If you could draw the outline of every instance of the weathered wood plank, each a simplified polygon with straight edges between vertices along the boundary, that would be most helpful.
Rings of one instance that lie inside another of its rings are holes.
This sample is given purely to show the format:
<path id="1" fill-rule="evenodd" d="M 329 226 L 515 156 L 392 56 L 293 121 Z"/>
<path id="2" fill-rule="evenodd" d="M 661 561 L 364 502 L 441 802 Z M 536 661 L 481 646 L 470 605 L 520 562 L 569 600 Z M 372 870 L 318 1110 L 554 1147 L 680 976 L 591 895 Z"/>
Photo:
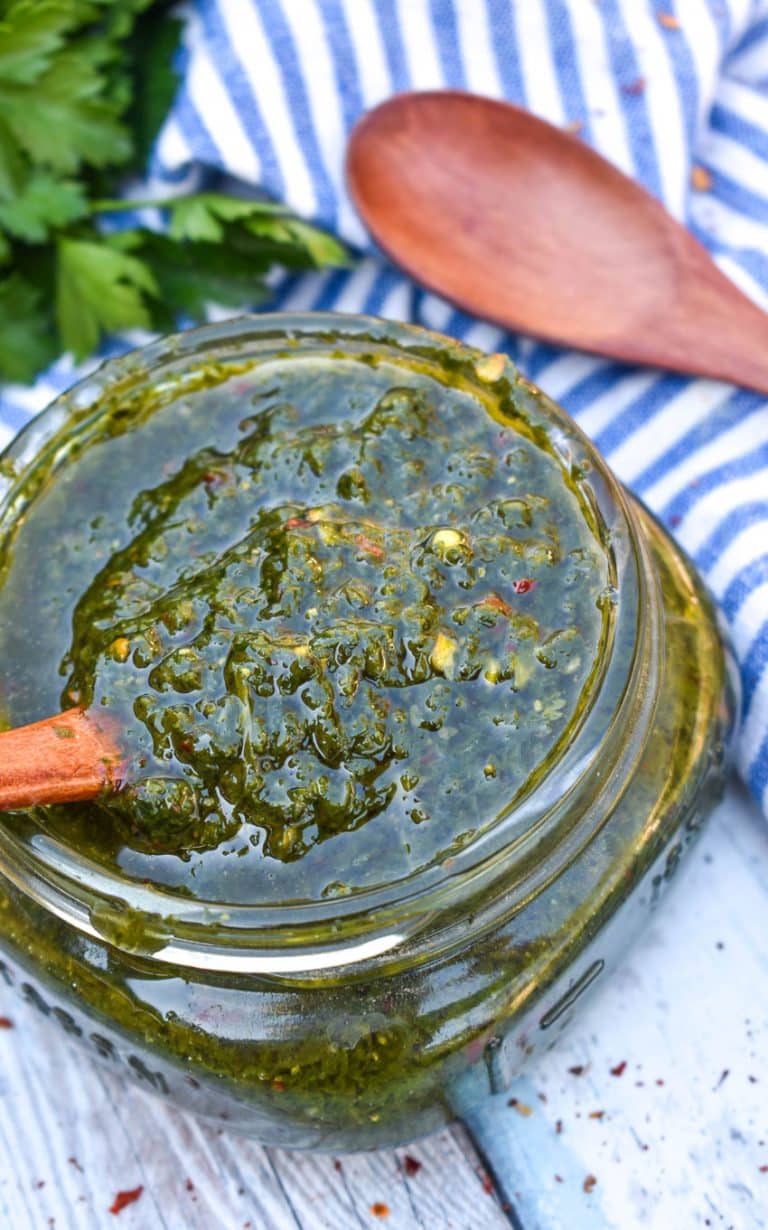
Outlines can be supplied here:
<path id="1" fill-rule="evenodd" d="M 389 1230 L 502 1230 L 509 1225 L 495 1196 L 483 1190 L 482 1167 L 460 1127 L 454 1127 L 407 1150 L 423 1164 L 417 1175 L 407 1176 L 401 1160 L 406 1150 L 339 1157 L 295 1154 L 263 1148 L 176 1111 L 93 1062 L 52 1032 L 33 1009 L 5 994 L 0 1010 L 14 1021 L 14 1028 L 0 1031 L 0 1226 L 15 1230 L 38 1230 L 54 1218 L 56 1230 L 99 1230 L 117 1225 L 133 1230 L 240 1230 L 248 1224 L 257 1230 L 354 1230 L 362 1226 L 385 1226 Z M 140 1200 L 121 1211 L 119 1224 L 108 1211 L 118 1191 L 144 1187 Z M 371 1210 L 376 1203 L 388 1206 L 387 1217 L 377 1217 Z"/>
<path id="2" fill-rule="evenodd" d="M 551 1054 L 544 1056 L 513 1092 L 519 1105 L 509 1107 L 507 1094 L 490 1102 L 471 1122 L 487 1159 L 505 1176 L 505 1195 L 524 1230 L 633 1230 L 648 1226 L 714 1227 L 762 1230 L 768 1222 L 768 1113 L 765 1102 L 768 1074 L 768 831 L 762 818 L 734 791 L 693 854 L 689 867 L 623 970 Z M 459 1126 L 398 1151 L 330 1158 L 269 1150 L 201 1124 L 95 1066 L 4 987 L 0 989 L 0 1013 L 14 1020 L 14 1029 L 0 1029 L 0 1227 L 17 1230 L 245 1230 L 369 1230 L 502 1230 L 510 1224 L 499 1202 L 483 1187 L 482 1164 Z M 143 1195 L 116 1218 L 108 1211 L 117 1191 L 142 1185 Z M 376 1201 L 389 1206 L 387 1218 L 370 1212 Z M 582 1189 L 589 1173 L 598 1180 L 590 1195 Z M 407 1175 L 405 1155 L 423 1164 Z"/>

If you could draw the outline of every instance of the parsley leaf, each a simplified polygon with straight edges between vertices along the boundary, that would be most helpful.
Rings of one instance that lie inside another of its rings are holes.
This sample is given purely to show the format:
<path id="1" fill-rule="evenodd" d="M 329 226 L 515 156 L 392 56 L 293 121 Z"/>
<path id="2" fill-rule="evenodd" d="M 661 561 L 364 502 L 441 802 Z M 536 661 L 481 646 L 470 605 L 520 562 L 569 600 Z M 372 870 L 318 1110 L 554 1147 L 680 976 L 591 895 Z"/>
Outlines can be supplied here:
<path id="1" fill-rule="evenodd" d="M 0 370 L 7 379 L 22 382 L 30 381 L 37 371 L 53 360 L 56 354 L 56 348 L 48 314 L 43 305 L 43 296 L 40 290 L 18 275 L 14 274 L 0 281 Z"/>
<path id="2" fill-rule="evenodd" d="M 104 333 L 140 327 L 172 329 L 179 320 L 204 320 L 211 303 L 235 310 L 253 307 L 266 293 L 265 275 L 277 263 L 296 270 L 345 262 L 345 253 L 337 241 L 273 203 L 212 192 L 143 203 L 104 199 L 120 193 L 121 177 L 142 167 L 177 86 L 172 65 L 182 23 L 170 13 L 175 0 L 0 0 L 0 379 L 27 379 L 64 349 L 81 359 L 96 347 Z M 140 203 L 157 206 L 168 225 L 164 234 L 138 226 L 113 232 L 99 227 L 102 214 L 137 209 Z"/>
<path id="3" fill-rule="evenodd" d="M 86 357 L 98 344 L 102 330 L 106 332 L 134 327 L 149 327 L 152 318 L 144 300 L 144 294 L 157 294 L 157 283 L 149 267 L 139 258 L 102 242 L 67 238 L 58 240 L 56 311 L 59 331 L 64 348 L 71 351 L 77 360 Z"/>
<path id="4" fill-rule="evenodd" d="M 3 201 L 0 196 L 0 229 L 29 243 L 40 243 L 46 239 L 53 228 L 61 227 L 82 217 L 89 213 L 89 206 L 82 183 L 72 180 L 59 180 L 46 170 L 31 173 L 27 182 L 17 196 L 10 200 Z"/>
<path id="5" fill-rule="evenodd" d="M 82 21 L 82 6 L 67 3 L 62 0 L 18 0 L 8 6 L 4 14 L 0 13 L 0 80 L 28 84 L 35 81 L 49 68 L 55 53 L 64 47 L 67 34 Z"/>

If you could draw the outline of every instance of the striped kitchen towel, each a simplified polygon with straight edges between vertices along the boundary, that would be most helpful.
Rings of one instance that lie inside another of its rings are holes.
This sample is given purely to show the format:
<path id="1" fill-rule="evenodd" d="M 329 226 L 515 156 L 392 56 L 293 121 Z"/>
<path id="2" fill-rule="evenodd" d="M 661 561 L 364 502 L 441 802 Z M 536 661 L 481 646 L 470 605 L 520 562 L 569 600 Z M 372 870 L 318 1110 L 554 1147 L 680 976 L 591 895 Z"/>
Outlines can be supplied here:
<path id="1" fill-rule="evenodd" d="M 469 318 L 405 278 L 375 251 L 355 214 L 343 184 L 346 136 L 362 112 L 396 91 L 454 86 L 517 102 L 556 124 L 569 126 L 652 192 L 706 244 L 721 267 L 746 293 L 768 308 L 768 0 L 197 0 L 189 6 L 180 91 L 156 147 L 150 172 L 155 186 L 196 176 L 201 166 L 252 184 L 345 239 L 362 257 L 352 269 L 287 278 L 275 286 L 272 308 L 359 311 L 425 324 L 490 350 L 507 350 L 525 373 L 574 414 L 621 478 L 651 506 L 693 556 L 723 609 L 741 667 L 745 706 L 738 753 L 741 773 L 768 812 L 768 404 L 759 395 L 724 384 L 629 367 L 531 342 Z M 76 376 L 64 360 L 32 389 L 7 388 L 0 398 L 0 443 Z"/>

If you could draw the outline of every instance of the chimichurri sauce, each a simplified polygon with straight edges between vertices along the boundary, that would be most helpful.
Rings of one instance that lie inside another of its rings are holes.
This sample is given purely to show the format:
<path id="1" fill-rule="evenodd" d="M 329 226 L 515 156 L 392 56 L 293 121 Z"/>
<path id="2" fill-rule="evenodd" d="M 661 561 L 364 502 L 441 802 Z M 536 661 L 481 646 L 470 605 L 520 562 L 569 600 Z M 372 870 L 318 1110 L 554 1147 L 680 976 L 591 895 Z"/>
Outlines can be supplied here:
<path id="1" fill-rule="evenodd" d="M 490 413 L 480 397 L 405 363 L 299 355 L 215 372 L 209 380 L 146 400 L 131 417 L 111 407 L 37 488 L 0 561 L 0 719 L 15 725 L 82 702 L 117 713 L 128 752 L 125 787 L 94 804 L 36 810 L 40 825 L 97 860 L 136 877 L 222 901 L 318 900 L 401 879 L 466 845 L 539 778 L 577 722 L 602 651 L 609 558 L 576 479 L 546 433 L 509 400 L 506 412 Z"/>

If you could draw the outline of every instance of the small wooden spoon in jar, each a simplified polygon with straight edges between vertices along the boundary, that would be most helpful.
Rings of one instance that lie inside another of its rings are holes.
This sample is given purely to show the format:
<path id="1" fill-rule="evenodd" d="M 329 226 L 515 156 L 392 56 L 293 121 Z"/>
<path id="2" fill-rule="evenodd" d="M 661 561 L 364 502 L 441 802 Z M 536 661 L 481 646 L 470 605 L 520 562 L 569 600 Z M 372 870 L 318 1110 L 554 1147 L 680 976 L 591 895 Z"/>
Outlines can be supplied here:
<path id="1" fill-rule="evenodd" d="M 0 811 L 10 811 L 35 805 L 89 800 L 116 785 L 120 781 L 122 756 L 116 740 L 116 723 L 109 718 L 76 708 L 35 723 L 0 733 Z"/>
<path id="2" fill-rule="evenodd" d="M 768 393 L 768 317 L 720 271 L 702 245 L 646 191 L 576 137 L 515 106 L 462 92 L 439 91 L 396 95 L 364 116 L 353 131 L 346 159 L 350 194 L 379 247 L 419 282 L 473 314 L 511 330 L 626 361 L 721 379 Z"/>

